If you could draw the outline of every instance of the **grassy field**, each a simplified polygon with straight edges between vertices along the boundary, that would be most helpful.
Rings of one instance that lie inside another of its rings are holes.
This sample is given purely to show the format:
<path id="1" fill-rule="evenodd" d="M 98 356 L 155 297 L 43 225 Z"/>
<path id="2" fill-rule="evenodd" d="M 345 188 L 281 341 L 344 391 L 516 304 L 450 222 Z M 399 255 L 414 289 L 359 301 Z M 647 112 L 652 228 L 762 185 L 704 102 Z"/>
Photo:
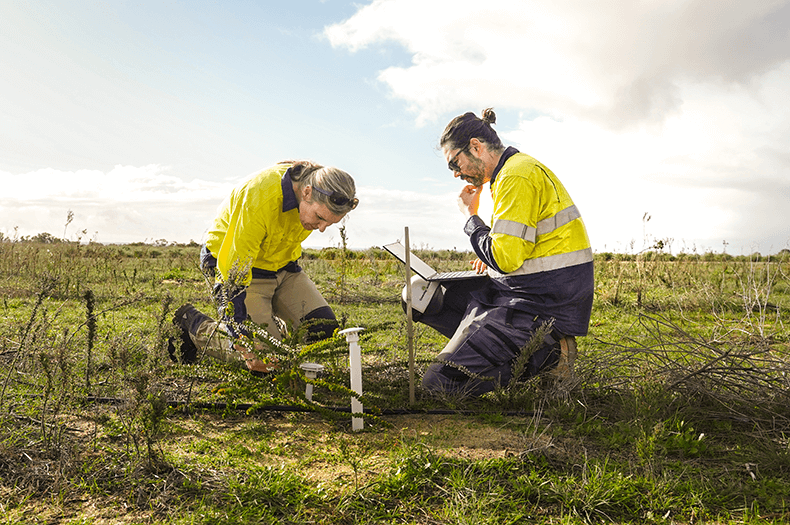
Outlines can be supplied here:
<path id="1" fill-rule="evenodd" d="M 176 364 L 168 358 L 167 340 L 176 335 L 171 313 L 186 301 L 213 312 L 209 285 L 196 267 L 199 247 L 22 242 L 0 242 L 0 524 L 58 524 L 413 523 L 417 524 L 598 523 L 786 523 L 790 518 L 790 349 L 787 326 L 790 321 L 790 257 L 731 257 L 721 254 L 596 254 L 596 294 L 589 337 L 580 339 L 575 378 L 560 383 L 543 378 L 506 385 L 480 399 L 430 397 L 418 388 L 422 371 L 446 340 L 421 324 L 413 328 L 417 383 L 414 403 L 410 403 L 407 326 L 399 302 L 404 270 L 382 250 L 307 250 L 301 263 L 334 307 L 343 327 L 362 327 L 365 430 L 353 433 L 349 411 L 348 348 L 342 335 L 310 347 L 289 340 L 284 347 L 270 349 L 282 365 L 276 377 L 257 378 L 236 366 L 205 359 L 194 365 Z M 422 250 L 417 253 L 440 270 L 465 269 L 468 253 Z M 308 403 L 299 363 L 315 361 L 326 366 Z"/>

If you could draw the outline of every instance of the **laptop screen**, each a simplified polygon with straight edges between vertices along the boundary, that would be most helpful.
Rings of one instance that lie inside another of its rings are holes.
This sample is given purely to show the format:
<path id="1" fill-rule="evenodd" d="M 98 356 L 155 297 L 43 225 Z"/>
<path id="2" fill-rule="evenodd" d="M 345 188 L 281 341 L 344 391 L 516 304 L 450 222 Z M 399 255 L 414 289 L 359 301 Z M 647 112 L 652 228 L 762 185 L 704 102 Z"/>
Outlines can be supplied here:
<path id="1" fill-rule="evenodd" d="M 434 276 L 437 272 L 426 263 L 417 257 L 414 253 L 410 253 L 410 264 L 411 270 L 427 280 Z M 399 242 L 394 242 L 383 247 L 399 260 L 404 263 L 406 262 L 406 251 L 404 246 Z"/>

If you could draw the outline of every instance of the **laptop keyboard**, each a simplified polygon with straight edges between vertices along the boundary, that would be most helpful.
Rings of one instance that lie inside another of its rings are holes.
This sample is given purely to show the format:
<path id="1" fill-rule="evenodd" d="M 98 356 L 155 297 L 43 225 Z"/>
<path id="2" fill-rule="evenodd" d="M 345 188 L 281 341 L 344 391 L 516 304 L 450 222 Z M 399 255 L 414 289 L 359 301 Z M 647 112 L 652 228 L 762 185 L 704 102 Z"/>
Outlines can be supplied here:
<path id="1" fill-rule="evenodd" d="M 441 280 L 464 279 L 484 276 L 486 274 L 479 274 L 475 271 L 460 271 L 446 272 L 438 273 L 431 277 L 431 280 Z"/>

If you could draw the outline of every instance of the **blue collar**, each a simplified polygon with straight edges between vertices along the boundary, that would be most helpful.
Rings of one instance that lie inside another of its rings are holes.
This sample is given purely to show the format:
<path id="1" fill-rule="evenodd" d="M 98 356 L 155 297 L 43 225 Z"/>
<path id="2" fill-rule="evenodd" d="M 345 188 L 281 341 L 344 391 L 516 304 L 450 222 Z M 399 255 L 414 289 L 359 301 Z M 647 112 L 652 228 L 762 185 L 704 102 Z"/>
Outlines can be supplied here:
<path id="1" fill-rule="evenodd" d="M 503 167 L 506 161 L 511 157 L 520 152 L 517 149 L 511 146 L 511 147 L 506 148 L 500 158 L 498 163 L 493 172 L 492 176 L 490 180 L 490 187 L 493 187 L 496 177 Z"/>
<path id="2" fill-rule="evenodd" d="M 283 206 L 282 211 L 285 212 L 298 208 L 298 204 L 293 187 L 293 183 L 290 176 L 290 167 L 283 176 L 281 181 L 283 197 Z"/>

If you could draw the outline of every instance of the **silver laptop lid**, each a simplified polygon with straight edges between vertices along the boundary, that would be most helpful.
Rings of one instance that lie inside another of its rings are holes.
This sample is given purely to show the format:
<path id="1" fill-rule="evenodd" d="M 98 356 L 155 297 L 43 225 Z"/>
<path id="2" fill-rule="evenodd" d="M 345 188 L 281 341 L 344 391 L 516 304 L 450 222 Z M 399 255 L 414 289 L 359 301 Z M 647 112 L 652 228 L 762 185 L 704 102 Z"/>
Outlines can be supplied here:
<path id="1" fill-rule="evenodd" d="M 425 280 L 430 280 L 437 272 L 426 263 L 417 257 L 414 253 L 410 253 L 410 266 L 412 270 Z M 395 242 L 390 244 L 384 245 L 384 248 L 399 260 L 405 264 L 406 260 L 406 248 L 399 242 Z"/>

